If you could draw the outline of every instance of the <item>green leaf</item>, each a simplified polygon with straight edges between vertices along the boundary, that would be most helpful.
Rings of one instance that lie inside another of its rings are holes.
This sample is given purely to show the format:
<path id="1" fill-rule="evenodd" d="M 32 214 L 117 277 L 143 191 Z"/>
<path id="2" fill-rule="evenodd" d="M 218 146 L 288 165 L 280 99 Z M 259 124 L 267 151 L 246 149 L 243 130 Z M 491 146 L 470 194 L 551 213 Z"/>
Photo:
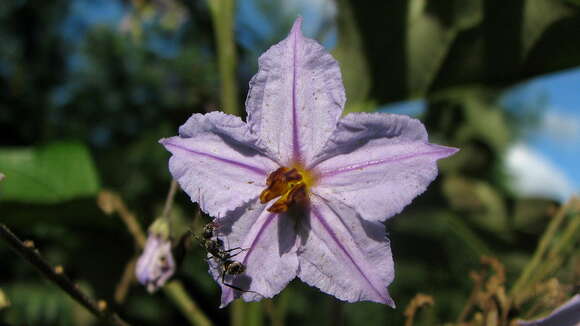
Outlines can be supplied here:
<path id="1" fill-rule="evenodd" d="M 95 195 L 99 188 L 98 176 L 92 159 L 86 146 L 77 142 L 59 142 L 37 147 L 9 148 L 0 148 L 0 170 L 6 177 L 0 185 L 0 199 L 30 203 L 54 203 L 68 200 L 79 197 Z"/>
<path id="2" fill-rule="evenodd" d="M 349 0 L 350 10 L 339 11 L 339 22 L 353 16 L 357 26 L 350 26 L 349 31 L 358 31 L 358 38 L 340 33 L 339 38 L 343 37 L 347 43 L 354 39 L 363 46 L 366 62 L 346 61 L 350 64 L 368 67 L 371 81 L 371 99 L 379 103 L 387 103 L 415 97 L 430 96 L 449 89 L 474 84 L 496 87 L 504 87 L 532 77 L 580 65 L 580 44 L 578 31 L 580 27 L 580 8 L 562 0 L 521 0 L 507 1 L 493 0 L 429 1 L 421 0 L 369 1 L 365 2 Z"/>

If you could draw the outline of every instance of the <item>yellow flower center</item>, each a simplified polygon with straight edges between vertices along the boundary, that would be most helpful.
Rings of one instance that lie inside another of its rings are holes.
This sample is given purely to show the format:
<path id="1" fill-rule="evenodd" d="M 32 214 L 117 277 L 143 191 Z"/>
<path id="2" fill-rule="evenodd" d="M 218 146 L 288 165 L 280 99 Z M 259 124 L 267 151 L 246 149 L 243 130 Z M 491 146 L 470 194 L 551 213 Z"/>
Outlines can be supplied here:
<path id="1" fill-rule="evenodd" d="M 290 206 L 296 203 L 302 205 L 308 204 L 308 190 L 315 182 L 315 176 L 308 171 L 298 166 L 290 168 L 282 167 L 271 173 L 267 179 L 267 187 L 260 195 L 260 203 L 266 203 L 275 198 L 280 197 L 274 204 L 267 209 L 269 212 L 278 213 L 287 212 Z"/>

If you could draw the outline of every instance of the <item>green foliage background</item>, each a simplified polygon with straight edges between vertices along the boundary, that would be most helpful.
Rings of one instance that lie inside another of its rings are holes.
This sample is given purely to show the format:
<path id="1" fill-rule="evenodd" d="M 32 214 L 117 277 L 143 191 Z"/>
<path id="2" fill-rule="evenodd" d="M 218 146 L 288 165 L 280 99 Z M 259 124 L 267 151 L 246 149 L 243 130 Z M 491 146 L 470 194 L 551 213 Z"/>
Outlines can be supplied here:
<path id="1" fill-rule="evenodd" d="M 113 297 L 126 265 L 139 251 L 120 218 L 102 213 L 95 198 L 102 189 L 111 189 L 121 195 L 144 229 L 160 214 L 170 182 L 166 153 L 156 140 L 176 133 L 177 127 L 193 113 L 219 108 L 240 114 L 250 72 L 245 63 L 255 68 L 258 53 L 284 36 L 295 17 L 294 13 L 280 14 L 281 3 L 256 0 L 259 9 L 278 20 L 275 38 L 258 43 L 255 49 L 244 48 L 233 33 L 235 2 L 227 1 L 113 1 L 124 8 L 120 24 L 80 24 L 75 34 L 63 27 L 75 5 L 72 0 L 39 1 L 7 1 L 0 5 L 0 136 L 0 171 L 7 176 L 0 184 L 0 220 L 23 238 L 32 240 L 51 264 L 64 266 L 67 273 L 89 293 L 110 303 L 133 325 L 180 325 L 188 322 L 166 292 L 150 295 L 134 282 L 124 300 L 115 304 Z M 176 276 L 194 301 L 215 324 L 261 325 L 270 323 L 320 325 L 320 317 L 327 324 L 403 325 L 405 305 L 419 292 L 433 295 L 436 304 L 416 318 L 415 325 L 433 325 L 456 321 L 472 289 L 469 271 L 481 269 L 480 256 L 495 256 L 506 266 L 508 290 L 529 262 L 559 203 L 544 198 L 519 198 L 509 190 L 510 179 L 502 169 L 504 153 L 537 111 L 523 107 L 519 108 L 529 120 L 516 120 L 502 108 L 498 99 L 506 88 L 529 78 L 580 65 L 580 8 L 577 1 L 551 0 L 337 1 L 338 44 L 332 52 L 341 64 L 348 100 L 347 111 L 371 111 L 382 104 L 423 97 L 429 105 L 422 117 L 433 142 L 462 148 L 461 153 L 440 163 L 441 177 L 403 213 L 387 223 L 396 263 L 397 278 L 389 289 L 398 304 L 396 311 L 374 303 L 345 304 L 295 281 L 279 297 L 266 303 L 234 305 L 232 309 L 218 310 L 219 288 L 210 280 L 201 250 L 189 250 Z M 0 299 L 0 321 L 8 325 L 98 325 L 85 310 L 36 273 L 31 266 L 0 243 L 0 289 L 12 304 L 4 309 Z M 578 231 L 545 263 L 550 266 L 543 278 L 556 277 L 563 286 L 563 295 L 571 295 L 579 283 Z M 188 228 L 199 209 L 179 192 L 173 213 L 176 235 Z M 573 212 L 563 222 L 568 229 L 577 230 L 578 214 Z M 556 233 L 554 242 L 565 233 Z"/>

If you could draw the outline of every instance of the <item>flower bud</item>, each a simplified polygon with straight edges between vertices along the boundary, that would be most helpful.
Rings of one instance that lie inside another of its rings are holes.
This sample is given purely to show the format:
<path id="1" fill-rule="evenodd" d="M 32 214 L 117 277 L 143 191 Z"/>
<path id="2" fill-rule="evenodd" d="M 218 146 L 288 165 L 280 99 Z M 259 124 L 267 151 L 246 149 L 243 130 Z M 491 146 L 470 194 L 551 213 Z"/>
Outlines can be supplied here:
<path id="1" fill-rule="evenodd" d="M 150 226 L 148 237 L 143 252 L 139 258 L 135 270 L 138 281 L 147 288 L 148 292 L 153 293 L 165 284 L 168 279 L 174 274 L 176 265 L 172 253 L 171 248 L 170 233 L 168 221 L 164 218 L 159 218 Z"/>

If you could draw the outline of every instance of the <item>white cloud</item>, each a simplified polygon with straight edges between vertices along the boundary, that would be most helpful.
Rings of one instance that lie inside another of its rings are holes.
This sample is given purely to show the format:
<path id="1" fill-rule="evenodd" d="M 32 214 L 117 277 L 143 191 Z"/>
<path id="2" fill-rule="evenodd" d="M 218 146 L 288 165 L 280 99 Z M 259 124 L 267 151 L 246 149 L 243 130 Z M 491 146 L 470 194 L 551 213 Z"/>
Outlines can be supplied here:
<path id="1" fill-rule="evenodd" d="M 510 148 L 507 155 L 506 165 L 508 171 L 513 177 L 513 188 L 519 194 L 525 196 L 538 196 L 551 198 L 561 200 L 565 200 L 571 197 L 576 191 L 569 180 L 564 173 L 541 154 L 524 144 L 518 143 Z"/>
<path id="2" fill-rule="evenodd" d="M 567 141 L 576 143 L 580 138 L 580 119 L 578 116 L 559 112 L 552 110 L 545 112 L 540 130 L 548 136 L 560 141 Z"/>

